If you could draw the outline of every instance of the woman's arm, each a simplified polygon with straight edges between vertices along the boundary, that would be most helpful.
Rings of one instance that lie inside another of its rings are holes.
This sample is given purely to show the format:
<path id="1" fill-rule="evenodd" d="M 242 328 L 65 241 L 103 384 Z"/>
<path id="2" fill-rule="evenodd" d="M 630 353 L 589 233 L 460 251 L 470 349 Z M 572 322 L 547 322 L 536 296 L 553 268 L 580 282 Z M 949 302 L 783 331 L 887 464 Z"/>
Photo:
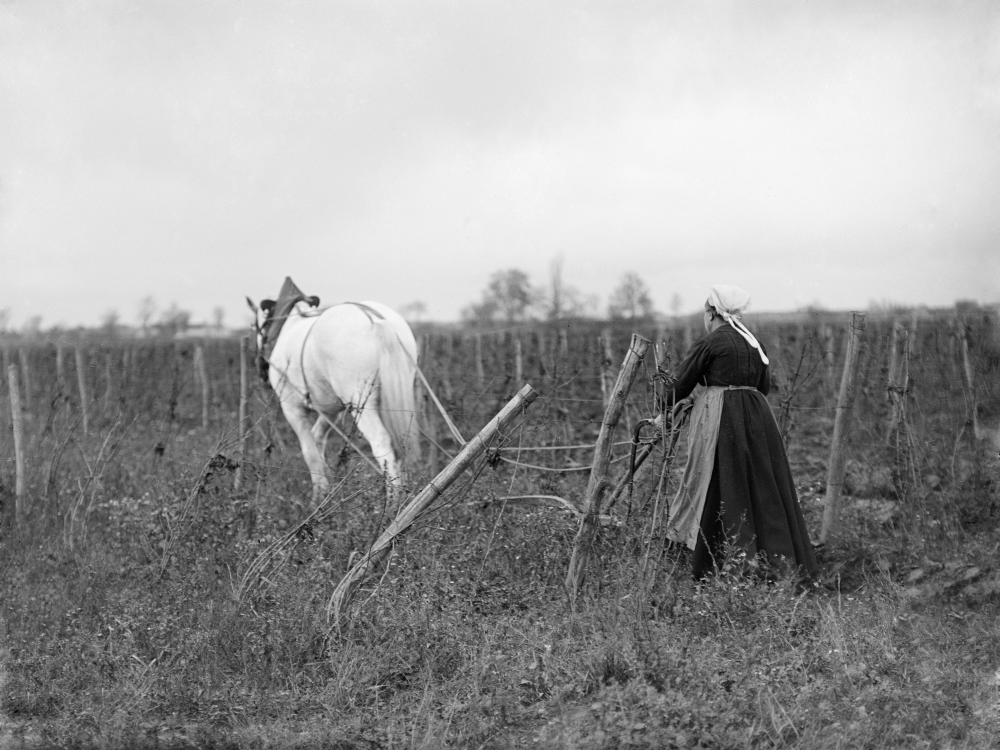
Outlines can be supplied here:
<path id="1" fill-rule="evenodd" d="M 694 344 L 679 366 L 677 376 L 672 384 L 667 384 L 665 410 L 672 408 L 675 403 L 687 397 L 704 377 L 711 360 L 711 353 L 706 339 L 702 339 Z"/>

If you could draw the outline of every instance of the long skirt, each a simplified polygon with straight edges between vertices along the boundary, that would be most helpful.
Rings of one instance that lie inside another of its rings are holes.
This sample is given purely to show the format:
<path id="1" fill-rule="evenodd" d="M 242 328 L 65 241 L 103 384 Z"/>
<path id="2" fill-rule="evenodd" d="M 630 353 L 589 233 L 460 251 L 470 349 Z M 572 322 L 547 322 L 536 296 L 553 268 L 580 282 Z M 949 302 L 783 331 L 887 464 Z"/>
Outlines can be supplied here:
<path id="1" fill-rule="evenodd" d="M 704 399 L 701 421 L 697 421 L 699 404 L 693 410 L 688 465 L 685 469 L 685 478 L 671 513 L 671 530 L 693 549 L 693 574 L 701 578 L 721 566 L 727 549 L 743 553 L 748 561 L 760 561 L 776 572 L 798 572 L 808 575 L 816 574 L 817 565 L 795 489 L 783 442 L 767 399 L 754 389 L 711 387 L 698 400 Z M 687 515 L 686 529 L 679 529 L 673 521 Z M 692 461 L 706 468 L 711 460 L 711 473 L 699 471 Z"/>

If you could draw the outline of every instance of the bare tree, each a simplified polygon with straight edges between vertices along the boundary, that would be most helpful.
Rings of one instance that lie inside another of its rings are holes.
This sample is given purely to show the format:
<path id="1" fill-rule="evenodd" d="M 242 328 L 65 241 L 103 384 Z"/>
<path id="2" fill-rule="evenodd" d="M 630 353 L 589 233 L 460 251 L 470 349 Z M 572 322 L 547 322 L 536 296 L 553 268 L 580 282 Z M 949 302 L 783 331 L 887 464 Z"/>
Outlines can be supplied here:
<path id="1" fill-rule="evenodd" d="M 539 295 L 532 286 L 526 273 L 518 269 L 509 269 L 496 272 L 492 275 L 479 304 L 474 303 L 463 310 L 462 315 L 466 320 L 477 322 L 492 322 L 500 320 L 510 323 L 524 320 L 530 317 L 530 312 Z"/>
<path id="2" fill-rule="evenodd" d="M 596 297 L 584 295 L 579 289 L 565 283 L 563 276 L 563 259 L 560 254 L 550 263 L 550 273 L 548 286 L 541 294 L 540 304 L 547 318 L 551 320 L 557 320 L 569 317 L 582 317 L 588 315 L 588 310 L 592 308 L 596 312 L 597 304 Z"/>
<path id="3" fill-rule="evenodd" d="M 190 326 L 191 312 L 182 309 L 175 303 L 171 303 L 170 307 L 164 312 L 161 318 L 161 323 L 165 331 L 171 335 L 184 331 Z"/>
<path id="4" fill-rule="evenodd" d="M 137 311 L 137 319 L 141 329 L 145 332 L 148 328 L 151 321 L 156 311 L 156 304 L 154 298 L 150 295 L 146 295 L 139 303 Z"/>
<path id="5" fill-rule="evenodd" d="M 608 311 L 609 316 L 614 319 L 622 319 L 649 318 L 653 313 L 654 309 L 648 288 L 640 276 L 635 271 L 630 271 L 624 274 L 618 286 L 613 292 L 609 300 Z"/>

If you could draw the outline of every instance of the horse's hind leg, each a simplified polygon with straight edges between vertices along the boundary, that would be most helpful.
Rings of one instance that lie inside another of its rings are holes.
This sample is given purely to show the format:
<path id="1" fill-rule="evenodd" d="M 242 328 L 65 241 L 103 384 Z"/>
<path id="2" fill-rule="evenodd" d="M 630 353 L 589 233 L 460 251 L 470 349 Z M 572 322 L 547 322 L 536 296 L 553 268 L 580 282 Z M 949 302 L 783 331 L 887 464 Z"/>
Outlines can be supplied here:
<path id="1" fill-rule="evenodd" d="M 311 413 L 303 405 L 292 402 L 281 402 L 282 410 L 288 422 L 298 437 L 303 456 L 311 475 L 313 490 L 313 502 L 319 502 L 329 489 L 329 485 L 326 475 L 326 466 L 324 457 L 314 437 Z"/>
<path id="2" fill-rule="evenodd" d="M 320 456 L 325 458 L 327 441 L 332 428 L 333 421 L 322 414 L 320 414 L 313 426 L 311 430 L 312 437 L 316 443 Z"/>
<path id="3" fill-rule="evenodd" d="M 399 464 L 393 449 L 391 437 L 375 410 L 370 408 L 363 408 L 354 413 L 354 418 L 359 430 L 369 443 L 375 462 L 384 469 L 386 480 L 392 487 L 394 493 L 401 489 L 401 478 Z"/>

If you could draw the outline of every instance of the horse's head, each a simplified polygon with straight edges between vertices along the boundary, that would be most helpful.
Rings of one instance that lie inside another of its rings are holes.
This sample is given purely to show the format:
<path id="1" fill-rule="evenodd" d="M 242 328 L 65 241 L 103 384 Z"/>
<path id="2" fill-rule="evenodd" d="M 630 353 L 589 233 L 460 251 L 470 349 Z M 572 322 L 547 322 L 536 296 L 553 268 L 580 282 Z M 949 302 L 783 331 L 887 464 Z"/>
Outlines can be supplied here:
<path id="1" fill-rule="evenodd" d="M 246 299 L 247 303 L 254 315 L 254 321 L 252 325 L 255 337 L 257 371 L 264 382 L 268 383 L 268 362 L 264 355 L 265 346 L 268 339 L 269 329 L 273 321 L 272 317 L 275 307 L 275 300 L 263 299 L 258 307 L 248 296 Z"/>

